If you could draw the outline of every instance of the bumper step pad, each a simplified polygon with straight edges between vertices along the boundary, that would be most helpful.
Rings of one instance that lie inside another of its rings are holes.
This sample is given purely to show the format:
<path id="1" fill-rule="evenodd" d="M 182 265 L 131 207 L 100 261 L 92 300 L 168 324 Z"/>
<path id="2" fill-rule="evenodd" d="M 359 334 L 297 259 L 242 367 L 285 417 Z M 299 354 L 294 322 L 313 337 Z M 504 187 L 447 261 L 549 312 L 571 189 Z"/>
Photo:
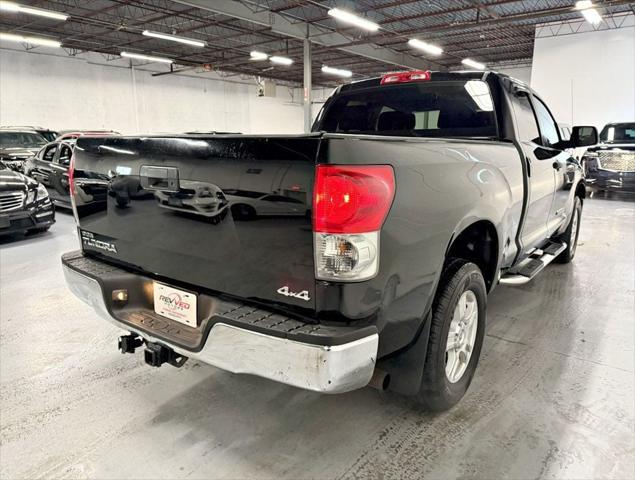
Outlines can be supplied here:
<path id="1" fill-rule="evenodd" d="M 61 260 L 65 266 L 97 281 L 100 285 L 106 306 L 111 316 L 129 326 L 131 330 L 144 332 L 190 351 L 199 351 L 204 344 L 211 328 L 218 323 L 222 323 L 268 335 L 316 345 L 332 346 L 347 343 L 376 333 L 376 328 L 372 326 L 325 325 L 296 318 L 264 309 L 221 296 L 216 296 L 200 293 L 199 298 L 198 326 L 194 328 L 162 316 L 154 312 L 152 300 L 145 292 L 151 291 L 153 279 L 87 256 L 78 251 L 64 254 Z M 129 292 L 130 302 L 126 307 L 117 306 L 111 299 L 111 291 L 126 287 Z"/>

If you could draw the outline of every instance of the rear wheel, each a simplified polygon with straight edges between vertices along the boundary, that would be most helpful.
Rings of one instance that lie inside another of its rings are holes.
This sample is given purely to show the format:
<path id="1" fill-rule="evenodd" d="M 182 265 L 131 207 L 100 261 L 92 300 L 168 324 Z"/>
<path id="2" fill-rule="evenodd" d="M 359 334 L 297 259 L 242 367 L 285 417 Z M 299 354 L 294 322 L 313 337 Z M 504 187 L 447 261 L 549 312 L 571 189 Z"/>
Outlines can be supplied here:
<path id="1" fill-rule="evenodd" d="M 450 261 L 444 270 L 433 307 L 433 314 L 428 347 L 421 386 L 418 395 L 419 402 L 428 410 L 440 411 L 449 409 L 461 399 L 469 387 L 477 366 L 484 337 L 487 295 L 484 278 L 479 268 L 474 264 L 461 259 Z"/>
<path id="2" fill-rule="evenodd" d="M 568 263 L 572 261 L 576 253 L 582 209 L 582 204 L 580 198 L 576 195 L 574 202 L 574 208 L 567 230 L 560 236 L 560 240 L 567 244 L 566 249 L 555 259 L 559 263 Z"/>

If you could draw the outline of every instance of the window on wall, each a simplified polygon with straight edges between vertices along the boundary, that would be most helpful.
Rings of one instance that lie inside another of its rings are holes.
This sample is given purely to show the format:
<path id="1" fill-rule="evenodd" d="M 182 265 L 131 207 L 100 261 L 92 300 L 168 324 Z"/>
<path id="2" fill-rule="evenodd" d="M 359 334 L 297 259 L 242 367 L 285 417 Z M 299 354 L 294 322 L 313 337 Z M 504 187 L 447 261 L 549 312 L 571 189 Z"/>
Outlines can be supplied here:
<path id="1" fill-rule="evenodd" d="M 546 147 L 554 147 L 560 140 L 559 138 L 557 125 L 544 103 L 538 98 L 534 97 L 534 105 L 543 141 L 540 143 Z"/>

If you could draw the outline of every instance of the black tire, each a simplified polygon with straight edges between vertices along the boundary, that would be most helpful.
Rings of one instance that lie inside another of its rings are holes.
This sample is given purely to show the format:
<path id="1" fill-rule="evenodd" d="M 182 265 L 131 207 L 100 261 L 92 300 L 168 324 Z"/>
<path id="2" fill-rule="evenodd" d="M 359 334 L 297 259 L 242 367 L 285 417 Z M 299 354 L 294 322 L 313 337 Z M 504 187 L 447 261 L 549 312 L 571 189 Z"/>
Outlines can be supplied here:
<path id="1" fill-rule="evenodd" d="M 254 208 L 248 205 L 244 204 L 236 204 L 231 207 L 232 214 L 235 220 L 252 220 L 256 218 L 256 212 Z"/>
<path id="2" fill-rule="evenodd" d="M 556 262 L 564 264 L 571 262 L 575 256 L 579 235 L 582 207 L 582 203 L 580 197 L 576 196 L 574 198 L 574 209 L 568 226 L 565 232 L 559 237 L 560 241 L 567 243 L 567 248 L 556 258 Z"/>
<path id="3" fill-rule="evenodd" d="M 479 358 L 484 336 L 485 328 L 487 294 L 484 278 L 479 268 L 474 264 L 462 259 L 454 259 L 448 262 L 443 272 L 434 302 L 428 346 L 420 389 L 416 399 L 426 409 L 432 411 L 442 411 L 451 408 L 464 396 L 473 378 Z M 451 382 L 446 372 L 446 363 L 448 359 L 446 348 L 449 332 L 455 309 L 461 297 L 468 290 L 472 292 L 476 300 L 478 313 L 475 339 L 467 365 L 462 375 L 456 382 Z"/>

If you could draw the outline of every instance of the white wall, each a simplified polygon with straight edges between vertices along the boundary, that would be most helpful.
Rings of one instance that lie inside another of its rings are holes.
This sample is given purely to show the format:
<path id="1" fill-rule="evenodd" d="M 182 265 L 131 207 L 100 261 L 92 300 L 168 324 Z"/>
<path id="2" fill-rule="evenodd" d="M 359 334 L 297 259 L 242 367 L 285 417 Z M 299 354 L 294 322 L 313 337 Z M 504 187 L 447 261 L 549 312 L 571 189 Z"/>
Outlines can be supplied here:
<path id="1" fill-rule="evenodd" d="M 575 125 L 594 125 L 599 128 L 611 121 L 635 121 L 635 28 L 631 27 L 617 29 L 596 31 L 543 38 L 536 38 L 532 68 L 531 85 L 546 101 L 558 121 Z"/>
<path id="2" fill-rule="evenodd" d="M 71 58 L 56 50 L 36 49 L 33 53 L 0 47 L 0 125 L 40 125 L 53 129 L 79 128 L 84 129 L 113 129 L 125 134 L 169 132 L 175 133 L 193 130 L 221 130 L 248 133 L 300 133 L 304 130 L 300 88 L 294 90 L 278 85 L 276 97 L 257 97 L 255 81 L 250 79 L 222 80 L 215 74 L 192 72 L 153 77 L 149 68 L 157 69 L 156 64 L 132 70 L 125 61 L 117 60 L 108 62 L 102 55 L 86 54 L 79 58 Z"/>

